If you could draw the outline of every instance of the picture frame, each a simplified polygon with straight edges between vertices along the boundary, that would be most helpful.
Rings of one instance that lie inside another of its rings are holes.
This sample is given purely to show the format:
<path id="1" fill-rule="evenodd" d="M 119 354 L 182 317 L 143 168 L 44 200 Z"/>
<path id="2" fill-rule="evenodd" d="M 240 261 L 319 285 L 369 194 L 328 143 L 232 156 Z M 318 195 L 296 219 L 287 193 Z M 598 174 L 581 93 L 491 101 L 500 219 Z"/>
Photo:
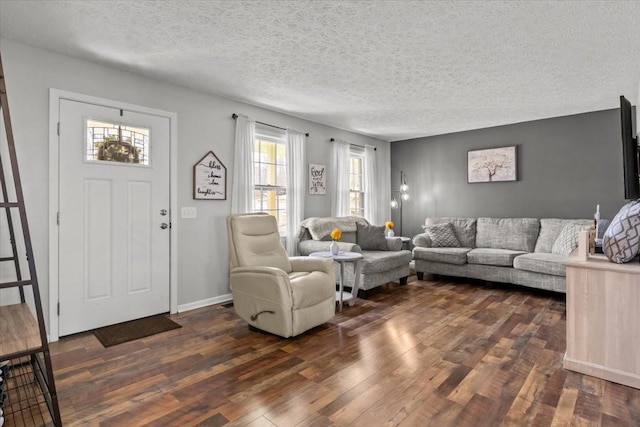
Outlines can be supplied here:
<path id="1" fill-rule="evenodd" d="M 309 188 L 309 195 L 326 195 L 326 166 L 323 164 L 319 164 L 309 163 L 309 176 L 308 180 Z"/>
<path id="2" fill-rule="evenodd" d="M 200 200 L 226 200 L 226 194 L 227 170 L 225 166 L 212 151 L 210 151 L 196 163 L 193 168 L 193 199 Z"/>
<path id="3" fill-rule="evenodd" d="M 513 181 L 517 181 L 517 146 L 511 146 L 477 150 L 472 150 L 468 151 L 468 183 L 498 182 Z"/>

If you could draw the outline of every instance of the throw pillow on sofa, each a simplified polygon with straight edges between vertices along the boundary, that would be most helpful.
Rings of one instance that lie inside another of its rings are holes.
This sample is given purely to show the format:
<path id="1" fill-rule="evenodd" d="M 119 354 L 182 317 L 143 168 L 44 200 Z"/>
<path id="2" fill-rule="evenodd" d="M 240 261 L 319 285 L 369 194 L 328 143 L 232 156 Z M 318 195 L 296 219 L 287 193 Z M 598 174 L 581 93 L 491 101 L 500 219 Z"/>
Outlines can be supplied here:
<path id="1" fill-rule="evenodd" d="M 576 224 L 565 224 L 552 246 L 551 253 L 561 255 L 568 255 L 576 249 L 578 245 L 578 237 L 581 230 L 590 228 L 587 226 Z"/>
<path id="2" fill-rule="evenodd" d="M 454 232 L 453 225 L 449 222 L 445 223 L 442 223 L 430 225 L 424 227 L 425 232 L 431 241 L 431 247 L 449 247 L 460 248 L 461 246 Z"/>
<path id="3" fill-rule="evenodd" d="M 623 263 L 631 261 L 640 251 L 640 199 L 627 204 L 618 212 L 605 232 L 603 240 L 603 251 L 609 260 L 616 263 Z"/>
<path id="4" fill-rule="evenodd" d="M 368 225 L 357 223 L 357 228 L 356 243 L 360 246 L 362 250 L 387 250 L 387 244 L 385 234 L 385 226 L 380 226 Z"/>

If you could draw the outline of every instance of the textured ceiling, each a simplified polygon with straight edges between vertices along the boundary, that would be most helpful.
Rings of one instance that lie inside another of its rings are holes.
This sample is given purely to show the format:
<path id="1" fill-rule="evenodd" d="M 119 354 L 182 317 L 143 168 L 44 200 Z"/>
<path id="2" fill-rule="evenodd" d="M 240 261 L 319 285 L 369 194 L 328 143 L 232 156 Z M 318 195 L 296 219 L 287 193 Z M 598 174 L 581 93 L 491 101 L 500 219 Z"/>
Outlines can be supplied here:
<path id="1" fill-rule="evenodd" d="M 573 2 L 491 1 L 203 1 L 0 1 L 0 35 L 9 39 L 210 93 L 232 98 L 351 131 L 392 141 L 618 107 L 621 93 L 636 103 L 640 94 L 640 1 Z"/>

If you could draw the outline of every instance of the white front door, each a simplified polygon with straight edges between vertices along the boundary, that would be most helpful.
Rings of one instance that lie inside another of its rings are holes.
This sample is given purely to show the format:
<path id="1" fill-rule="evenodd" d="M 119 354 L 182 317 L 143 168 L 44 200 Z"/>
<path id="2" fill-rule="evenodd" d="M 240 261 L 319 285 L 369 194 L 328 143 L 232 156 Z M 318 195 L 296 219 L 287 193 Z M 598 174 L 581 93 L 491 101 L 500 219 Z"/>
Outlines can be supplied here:
<path id="1" fill-rule="evenodd" d="M 62 336 L 169 311 L 170 277 L 170 219 L 169 215 L 170 161 L 170 118 L 62 99 L 60 103 L 59 172 L 59 335 Z"/>

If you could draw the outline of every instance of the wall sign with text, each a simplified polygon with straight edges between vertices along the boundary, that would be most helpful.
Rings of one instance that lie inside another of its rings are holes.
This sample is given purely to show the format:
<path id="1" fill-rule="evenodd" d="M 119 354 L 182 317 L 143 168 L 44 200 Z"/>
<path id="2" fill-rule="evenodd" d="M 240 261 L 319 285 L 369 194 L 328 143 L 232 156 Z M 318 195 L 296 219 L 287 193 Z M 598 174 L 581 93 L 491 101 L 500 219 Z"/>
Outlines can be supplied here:
<path id="1" fill-rule="evenodd" d="M 226 181 L 227 171 L 225 166 L 216 156 L 211 150 L 207 154 L 194 165 L 194 187 L 193 198 L 207 200 L 226 200 Z"/>
<path id="2" fill-rule="evenodd" d="M 309 163 L 309 194 L 314 195 L 326 195 L 326 169 L 325 165 L 319 164 L 315 164 Z"/>

